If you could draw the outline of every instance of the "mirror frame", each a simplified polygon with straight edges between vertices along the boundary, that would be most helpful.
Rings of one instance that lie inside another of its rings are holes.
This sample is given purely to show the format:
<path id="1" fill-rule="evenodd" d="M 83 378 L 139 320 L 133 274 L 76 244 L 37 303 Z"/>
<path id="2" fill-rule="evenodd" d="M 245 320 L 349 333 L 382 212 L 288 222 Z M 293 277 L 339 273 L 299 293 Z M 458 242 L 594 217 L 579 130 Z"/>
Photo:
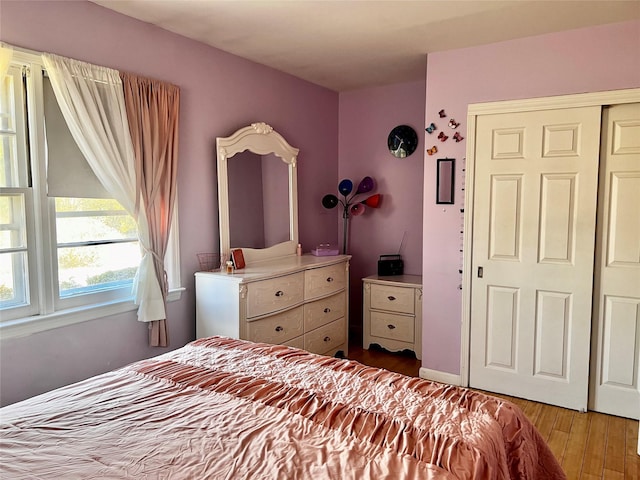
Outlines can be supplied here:
<path id="1" fill-rule="evenodd" d="M 258 122 L 238 130 L 229 137 L 216 137 L 218 188 L 220 243 L 220 253 L 228 260 L 231 248 L 242 248 L 245 260 L 248 265 L 252 263 L 289 255 L 295 255 L 298 242 L 298 212 L 297 189 L 297 171 L 296 166 L 299 149 L 293 147 L 278 133 L 269 124 Z M 240 245 L 230 246 L 228 184 L 228 162 L 234 155 L 244 151 L 249 151 L 259 155 L 273 154 L 282 159 L 288 166 L 290 240 L 264 249 L 256 249 L 246 248 Z"/>
<path id="2" fill-rule="evenodd" d="M 454 204 L 455 172 L 455 159 L 449 158 L 437 159 L 437 174 L 436 197 L 436 204 Z"/>

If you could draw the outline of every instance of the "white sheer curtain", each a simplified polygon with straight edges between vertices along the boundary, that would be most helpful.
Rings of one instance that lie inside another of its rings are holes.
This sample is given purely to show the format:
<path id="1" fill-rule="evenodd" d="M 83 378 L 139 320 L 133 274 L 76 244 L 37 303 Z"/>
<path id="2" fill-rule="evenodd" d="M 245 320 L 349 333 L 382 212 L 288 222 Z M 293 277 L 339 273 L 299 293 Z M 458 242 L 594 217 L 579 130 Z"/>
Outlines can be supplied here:
<path id="1" fill-rule="evenodd" d="M 13 51 L 12 47 L 4 43 L 0 43 L 0 79 L 7 73 L 12 57 Z"/>
<path id="2" fill-rule="evenodd" d="M 161 287 L 156 277 L 152 254 L 149 248 L 150 240 L 148 223 L 143 209 L 139 209 L 139 201 L 136 179 L 133 148 L 128 123 L 122 84 L 118 71 L 46 53 L 42 57 L 58 103 L 71 133 L 95 174 L 107 190 L 137 221 L 139 238 L 143 255 L 134 284 L 135 302 L 139 305 L 138 320 L 145 322 L 166 319 L 165 308 Z"/>

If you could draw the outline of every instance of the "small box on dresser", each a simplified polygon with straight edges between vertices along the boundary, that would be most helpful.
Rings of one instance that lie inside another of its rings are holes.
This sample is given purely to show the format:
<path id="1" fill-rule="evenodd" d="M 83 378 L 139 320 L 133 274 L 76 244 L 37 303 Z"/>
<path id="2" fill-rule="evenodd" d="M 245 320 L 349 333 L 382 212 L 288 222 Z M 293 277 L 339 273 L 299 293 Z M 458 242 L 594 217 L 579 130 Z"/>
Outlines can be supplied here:
<path id="1" fill-rule="evenodd" d="M 383 276 L 373 275 L 363 279 L 363 348 L 368 349 L 371 344 L 376 344 L 390 351 L 396 352 L 406 350 L 412 350 L 419 360 L 422 356 L 421 342 L 422 330 L 422 277 L 413 275 Z"/>

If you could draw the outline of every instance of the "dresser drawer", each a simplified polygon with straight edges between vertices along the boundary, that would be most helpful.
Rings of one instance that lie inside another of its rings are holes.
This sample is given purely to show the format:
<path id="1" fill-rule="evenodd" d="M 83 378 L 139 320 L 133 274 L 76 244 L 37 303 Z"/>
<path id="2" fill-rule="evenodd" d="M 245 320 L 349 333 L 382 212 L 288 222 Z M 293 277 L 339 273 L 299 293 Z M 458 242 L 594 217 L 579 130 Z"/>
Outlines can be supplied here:
<path id="1" fill-rule="evenodd" d="M 304 340 L 305 350 L 313 353 L 324 354 L 334 349 L 340 345 L 346 342 L 346 330 L 345 317 L 337 320 L 310 332 L 305 334 Z"/>
<path id="2" fill-rule="evenodd" d="M 293 339 L 283 343 L 283 345 L 285 345 L 303 350 L 304 350 L 304 338 L 302 335 Z"/>
<path id="3" fill-rule="evenodd" d="M 297 304 L 302 303 L 304 295 L 304 272 L 293 274 L 266 280 L 250 283 L 247 286 L 247 318 L 250 318 L 271 313 Z"/>
<path id="4" fill-rule="evenodd" d="M 414 317 L 371 311 L 371 336 L 396 340 L 410 343 L 414 343 Z"/>
<path id="5" fill-rule="evenodd" d="M 305 278 L 304 295 L 305 299 L 311 299 L 337 292 L 345 288 L 345 263 L 337 264 L 305 271 Z"/>
<path id="6" fill-rule="evenodd" d="M 371 309 L 385 310 L 393 312 L 414 314 L 414 288 L 409 288 L 399 287 L 376 284 L 371 284 Z"/>
<path id="7" fill-rule="evenodd" d="M 247 322 L 247 337 L 250 341 L 274 344 L 281 344 L 303 334 L 303 308 L 301 306 L 291 310 L 258 320 Z"/>
<path id="8" fill-rule="evenodd" d="M 345 316 L 346 292 L 341 293 L 309 303 L 304 305 L 304 326 L 306 333 L 321 326 Z"/>

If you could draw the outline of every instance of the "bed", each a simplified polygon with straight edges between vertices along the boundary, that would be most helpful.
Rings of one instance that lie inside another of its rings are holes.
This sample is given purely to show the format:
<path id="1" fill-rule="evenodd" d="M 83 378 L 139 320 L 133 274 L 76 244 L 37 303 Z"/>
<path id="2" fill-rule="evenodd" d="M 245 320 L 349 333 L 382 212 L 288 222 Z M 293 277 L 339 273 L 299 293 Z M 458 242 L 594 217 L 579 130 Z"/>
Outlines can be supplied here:
<path id="1" fill-rule="evenodd" d="M 176 350 L 0 409 L 0 478 L 165 479 L 471 479 L 558 479 L 566 477 L 544 441 L 519 408 L 508 402 L 466 389 L 412 378 L 342 359 L 320 356 L 286 346 L 258 344 L 222 337 L 212 337 L 194 341 Z"/>

